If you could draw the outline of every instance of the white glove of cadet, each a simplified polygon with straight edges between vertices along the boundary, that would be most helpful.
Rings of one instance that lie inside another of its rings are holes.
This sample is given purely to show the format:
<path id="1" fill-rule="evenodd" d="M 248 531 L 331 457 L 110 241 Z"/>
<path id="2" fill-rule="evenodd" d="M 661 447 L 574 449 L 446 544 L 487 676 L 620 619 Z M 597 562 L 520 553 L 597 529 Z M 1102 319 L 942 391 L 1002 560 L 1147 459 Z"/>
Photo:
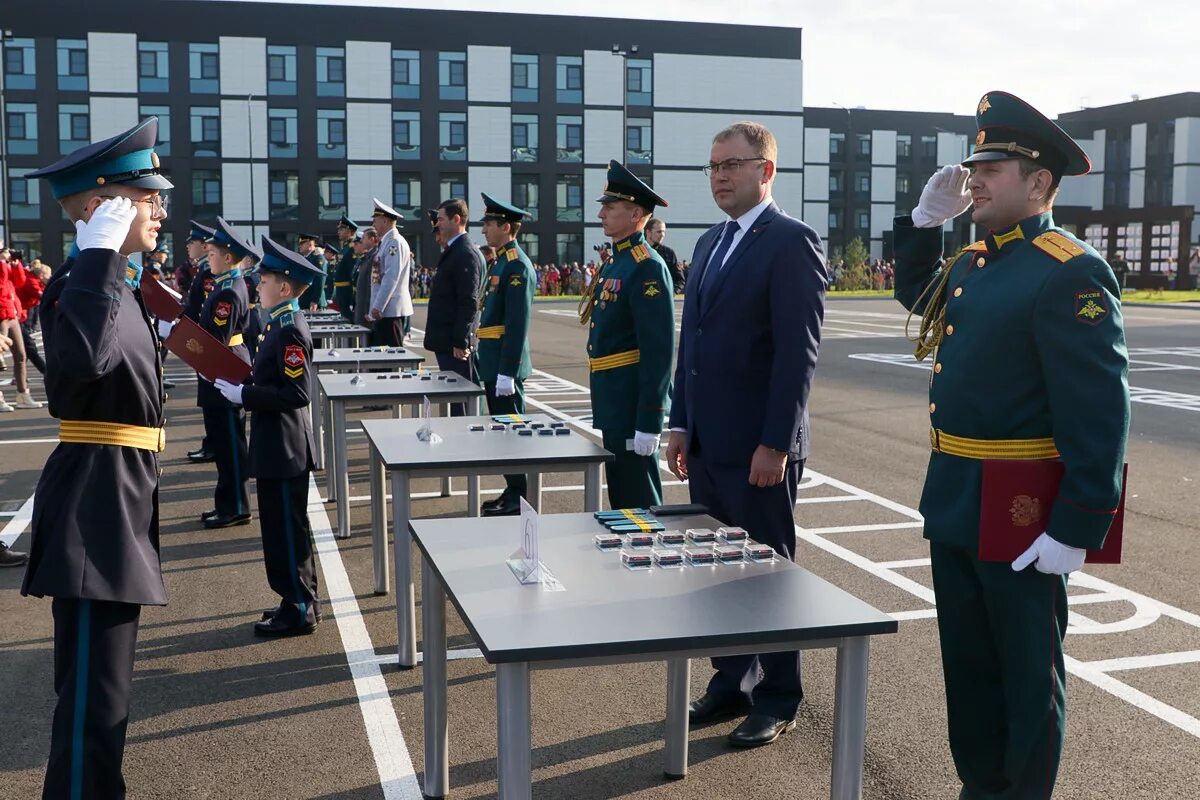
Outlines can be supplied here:
<path id="1" fill-rule="evenodd" d="M 654 434 L 635 431 L 633 443 L 633 449 L 636 454 L 640 456 L 651 456 L 657 453 L 660 444 L 661 434 Z"/>
<path id="2" fill-rule="evenodd" d="M 1012 563 L 1012 570 L 1020 572 L 1033 563 L 1038 571 L 1045 574 L 1062 575 L 1081 569 L 1085 564 L 1086 550 L 1062 544 L 1051 537 L 1046 533 L 1042 533 L 1027 550 Z"/>
<path id="3" fill-rule="evenodd" d="M 165 341 L 168 337 L 173 329 L 175 323 L 170 321 L 162 320 L 157 320 L 157 329 L 160 340 Z"/>
<path id="4" fill-rule="evenodd" d="M 214 383 L 214 385 L 226 400 L 237 405 L 242 405 L 243 385 L 234 385 L 223 379 L 217 379 Z"/>
<path id="5" fill-rule="evenodd" d="M 131 225 L 137 214 L 135 206 L 129 198 L 123 196 L 104 200 L 93 213 L 88 222 L 78 221 L 74 224 L 77 232 L 76 243 L 80 250 L 95 249 L 105 249 L 119 252 L 126 239 Z"/>
<path id="6" fill-rule="evenodd" d="M 970 170 L 960 165 L 946 165 L 930 177 L 921 193 L 917 206 L 911 213 L 914 226 L 918 228 L 940 227 L 950 220 L 960 215 L 972 205 L 972 199 L 966 186 L 970 176 Z"/>
<path id="7" fill-rule="evenodd" d="M 515 394 L 515 384 L 514 380 L 511 376 L 501 375 L 497 374 L 495 394 L 498 396 L 510 396 Z"/>

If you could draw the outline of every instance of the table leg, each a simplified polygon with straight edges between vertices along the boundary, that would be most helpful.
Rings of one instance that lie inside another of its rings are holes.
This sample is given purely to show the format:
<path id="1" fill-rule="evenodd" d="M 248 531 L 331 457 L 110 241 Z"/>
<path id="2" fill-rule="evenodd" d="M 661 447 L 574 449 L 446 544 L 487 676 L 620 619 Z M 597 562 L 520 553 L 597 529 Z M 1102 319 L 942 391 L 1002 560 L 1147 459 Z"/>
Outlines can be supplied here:
<path id="1" fill-rule="evenodd" d="M 408 474 L 400 471 L 392 471 L 393 543 L 395 567 L 395 578 L 399 666 L 403 670 L 416 666 L 415 595 L 411 566 L 411 534 L 409 527 L 411 500 L 410 488 L 411 482 Z"/>
<path id="2" fill-rule="evenodd" d="M 350 538 L 349 510 L 348 440 L 345 434 L 346 424 L 346 404 L 341 402 L 335 402 L 331 422 L 335 428 L 334 447 L 334 469 L 336 485 L 337 533 L 338 538 Z"/>
<path id="3" fill-rule="evenodd" d="M 333 460 L 334 444 L 337 438 L 332 416 L 333 401 L 326 396 L 323 402 L 323 417 L 325 421 L 325 449 L 326 457 L 331 461 Z M 328 464 L 326 470 L 326 478 L 327 487 L 326 501 L 333 501 L 336 497 L 336 489 L 335 470 L 332 464 Z"/>
<path id="4" fill-rule="evenodd" d="M 536 511 L 541 511 L 542 479 L 542 474 L 539 472 L 531 472 L 526 474 L 527 480 L 527 500 Z"/>
<path id="5" fill-rule="evenodd" d="M 669 779 L 683 779 L 687 772 L 689 722 L 688 717 L 690 677 L 690 660 L 685 658 L 667 660 L 667 699 L 665 741 L 664 776 Z"/>
<path id="6" fill-rule="evenodd" d="M 452 478 L 448 475 L 442 477 L 441 488 L 441 497 L 450 497 L 452 494 Z M 450 404 L 439 404 L 439 416 L 444 417 L 450 416 Z"/>
<path id="7" fill-rule="evenodd" d="M 389 587 L 389 564 L 387 546 L 386 498 L 384 490 L 384 466 L 376 448 L 372 446 L 370 450 L 370 473 L 372 552 L 374 572 L 374 592 L 378 595 L 387 595 Z"/>
<path id="8" fill-rule="evenodd" d="M 402 419 L 402 404 L 398 403 L 392 408 L 392 414 L 394 419 Z"/>
<path id="9" fill-rule="evenodd" d="M 467 496 L 468 516 L 472 517 L 476 517 L 480 515 L 480 480 L 478 475 L 467 475 Z"/>
<path id="10" fill-rule="evenodd" d="M 531 725 L 530 702 L 530 672 L 528 663 L 523 662 L 497 664 L 496 672 L 498 728 L 497 765 L 499 800 L 531 800 Z"/>
<path id="11" fill-rule="evenodd" d="M 584 511 L 596 511 L 601 510 L 601 464 L 595 463 L 586 465 L 584 476 Z"/>
<path id="12" fill-rule="evenodd" d="M 316 445 L 314 457 L 314 468 L 318 470 L 324 469 L 325 452 L 324 427 L 324 416 L 322 412 L 323 408 L 317 370 L 314 368 L 309 370 L 310 376 L 310 412 L 313 429 L 314 441 Z"/>
<path id="13" fill-rule="evenodd" d="M 837 649 L 835 696 L 835 714 L 830 800 L 861 800 L 866 727 L 869 650 L 868 637 L 850 637 L 842 639 Z"/>
<path id="14" fill-rule="evenodd" d="M 422 586 L 423 696 L 425 764 L 423 793 L 427 797 L 444 797 L 448 789 L 447 663 L 445 605 L 444 589 L 427 560 L 422 558 Z"/>

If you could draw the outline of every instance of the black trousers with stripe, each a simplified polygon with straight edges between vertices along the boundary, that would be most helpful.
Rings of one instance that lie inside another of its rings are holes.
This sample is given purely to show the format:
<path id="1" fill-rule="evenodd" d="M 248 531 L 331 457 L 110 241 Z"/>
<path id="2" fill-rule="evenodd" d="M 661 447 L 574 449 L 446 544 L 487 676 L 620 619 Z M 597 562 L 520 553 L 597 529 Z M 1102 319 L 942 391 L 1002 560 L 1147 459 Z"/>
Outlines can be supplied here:
<path id="1" fill-rule="evenodd" d="M 217 482 L 214 494 L 214 508 L 220 516 L 248 514 L 250 509 L 246 487 L 248 458 L 245 411 L 241 406 L 234 408 L 204 407 L 203 414 L 207 442 L 214 456 L 217 472 Z"/>
<path id="2" fill-rule="evenodd" d="M 269 586 L 281 599 L 277 619 L 292 626 L 315 622 L 319 602 L 317 575 L 314 556 L 315 546 L 307 514 L 309 475 L 308 471 L 290 479 L 272 479 L 260 478 L 256 480 L 265 569 Z"/>
<path id="3" fill-rule="evenodd" d="M 524 415 L 526 410 L 525 398 L 523 388 L 524 380 L 514 379 L 514 394 L 506 396 L 496 396 L 496 385 L 494 381 L 484 384 L 486 401 L 489 415 L 516 414 Z M 516 494 L 523 498 L 527 498 L 527 477 L 524 473 L 504 475 L 507 493 Z"/>
<path id="4" fill-rule="evenodd" d="M 42 794 L 43 800 L 119 800 L 127 795 L 122 769 L 140 606 L 126 603 L 56 598 L 51 602 L 54 621 L 54 686 L 58 698 L 53 717 L 50 752 Z"/>

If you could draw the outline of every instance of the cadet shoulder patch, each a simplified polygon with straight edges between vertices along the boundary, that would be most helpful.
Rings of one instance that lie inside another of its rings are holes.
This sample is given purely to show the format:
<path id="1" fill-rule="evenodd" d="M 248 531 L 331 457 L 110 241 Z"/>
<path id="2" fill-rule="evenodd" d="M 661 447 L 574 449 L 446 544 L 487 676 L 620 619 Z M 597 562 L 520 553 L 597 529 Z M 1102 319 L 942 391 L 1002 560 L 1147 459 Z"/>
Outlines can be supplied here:
<path id="1" fill-rule="evenodd" d="M 646 297 L 653 298 L 663 293 L 660 283 L 657 279 L 652 279 L 643 282 L 643 295 Z"/>
<path id="2" fill-rule="evenodd" d="M 1088 289 L 1075 294 L 1075 316 L 1078 321 L 1087 325 L 1096 326 L 1108 316 L 1109 312 L 1108 302 L 1104 292 L 1099 289 Z"/>
<path id="3" fill-rule="evenodd" d="M 284 372 L 287 377 L 295 379 L 300 377 L 303 373 L 305 358 L 304 348 L 300 345 L 287 345 L 284 350 L 283 360 L 284 366 Z"/>
<path id="4" fill-rule="evenodd" d="M 642 262 L 650 258 L 650 253 L 645 244 L 640 244 L 632 248 L 631 253 L 638 263 Z"/>
<path id="5" fill-rule="evenodd" d="M 1055 231 L 1049 231 L 1040 235 L 1032 240 L 1033 245 L 1061 263 L 1065 263 L 1071 259 L 1085 253 L 1085 249 L 1065 235 Z"/>
<path id="6" fill-rule="evenodd" d="M 515 274 L 510 277 L 509 284 L 512 287 L 519 287 L 523 285 L 523 282 L 520 275 Z"/>
<path id="7" fill-rule="evenodd" d="M 217 302 L 214 308 L 213 315 L 213 319 L 214 323 L 220 326 L 226 325 L 231 314 L 232 308 L 230 302 Z"/>

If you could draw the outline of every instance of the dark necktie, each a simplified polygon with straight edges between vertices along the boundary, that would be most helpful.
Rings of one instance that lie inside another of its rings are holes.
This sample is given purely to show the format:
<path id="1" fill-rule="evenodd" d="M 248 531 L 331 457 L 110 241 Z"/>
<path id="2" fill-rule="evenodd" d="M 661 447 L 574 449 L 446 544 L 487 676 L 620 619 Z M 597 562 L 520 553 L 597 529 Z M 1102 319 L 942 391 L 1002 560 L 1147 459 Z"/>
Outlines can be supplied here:
<path id="1" fill-rule="evenodd" d="M 717 274 L 721 269 L 726 256 L 729 251 L 735 234 L 739 229 L 738 224 L 733 220 L 726 222 L 722 237 L 717 248 L 710 258 L 706 266 L 701 285 L 701 301 L 706 301 L 708 293 L 715 284 Z"/>

